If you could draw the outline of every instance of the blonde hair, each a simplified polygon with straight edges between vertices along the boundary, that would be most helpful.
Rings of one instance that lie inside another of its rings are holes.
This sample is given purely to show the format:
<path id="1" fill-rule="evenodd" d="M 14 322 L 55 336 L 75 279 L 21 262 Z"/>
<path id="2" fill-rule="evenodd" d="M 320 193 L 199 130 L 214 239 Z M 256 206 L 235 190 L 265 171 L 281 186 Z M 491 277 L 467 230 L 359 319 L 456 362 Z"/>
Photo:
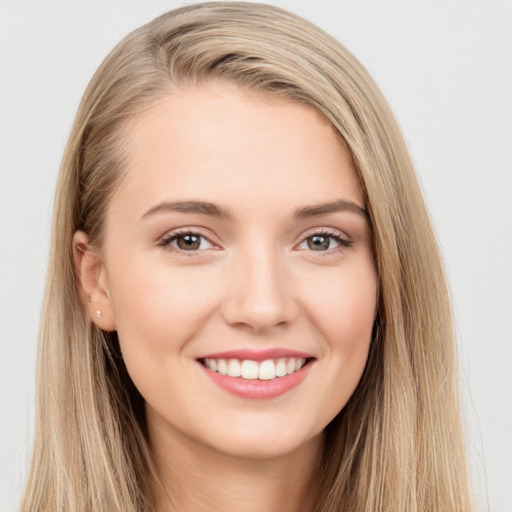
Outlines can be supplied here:
<path id="1" fill-rule="evenodd" d="M 408 151 L 392 114 L 369 74 L 343 46 L 311 23 L 276 7 L 250 3 L 213 2 L 185 7 L 166 13 L 128 35 L 103 62 L 86 90 L 64 154 L 55 201 L 51 254 L 40 338 L 36 436 L 31 469 L 21 510 L 84 511 L 116 510 L 125 512 L 154 509 L 149 482 L 157 480 L 146 432 L 143 400 L 130 380 L 120 354 L 116 333 L 104 333 L 87 320 L 74 265 L 72 243 L 74 232 L 84 229 L 93 245 L 101 246 L 105 208 L 123 173 L 123 128 L 131 117 L 149 107 L 156 99 L 188 84 L 200 85 L 210 80 L 226 80 L 247 89 L 310 105 L 331 123 L 349 150 L 364 193 L 373 231 L 375 261 L 379 277 L 378 321 L 365 372 L 350 402 L 326 428 L 326 447 L 316 511 L 403 512 L 472 510 L 457 390 L 458 373 L 449 298 L 437 245 Z"/>

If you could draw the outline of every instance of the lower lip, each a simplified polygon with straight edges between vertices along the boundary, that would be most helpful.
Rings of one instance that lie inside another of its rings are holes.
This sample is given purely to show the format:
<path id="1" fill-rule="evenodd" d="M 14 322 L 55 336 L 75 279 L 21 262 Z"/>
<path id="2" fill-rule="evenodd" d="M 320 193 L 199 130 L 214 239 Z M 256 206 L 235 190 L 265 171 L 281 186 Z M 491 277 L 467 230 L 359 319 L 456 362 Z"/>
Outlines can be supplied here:
<path id="1" fill-rule="evenodd" d="M 312 365 L 312 361 L 308 361 L 301 369 L 292 374 L 281 377 L 277 377 L 271 380 L 247 379 L 240 377 L 231 377 L 226 375 L 222 375 L 205 367 L 200 363 L 201 368 L 205 371 L 208 377 L 217 385 L 223 389 L 239 397 L 250 399 L 270 399 L 283 394 L 300 384 L 307 376 Z"/>

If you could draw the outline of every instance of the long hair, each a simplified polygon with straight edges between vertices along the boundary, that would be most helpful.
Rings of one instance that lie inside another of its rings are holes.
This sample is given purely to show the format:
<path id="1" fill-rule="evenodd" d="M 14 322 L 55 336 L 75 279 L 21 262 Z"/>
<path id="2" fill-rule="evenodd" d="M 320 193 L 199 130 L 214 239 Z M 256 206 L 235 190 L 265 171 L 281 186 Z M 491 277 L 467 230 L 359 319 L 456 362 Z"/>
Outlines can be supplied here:
<path id="1" fill-rule="evenodd" d="M 75 512 L 109 510 L 128 512 L 154 509 L 149 483 L 157 480 L 146 430 L 143 400 L 131 381 L 122 360 L 116 333 L 103 332 L 87 320 L 74 265 L 72 239 L 76 229 L 86 231 L 93 246 L 102 245 L 106 207 L 125 170 L 123 134 L 129 120 L 163 96 L 190 85 L 204 85 L 213 80 L 229 81 L 249 90 L 309 105 L 330 122 L 348 150 L 362 188 L 372 227 L 375 262 L 379 278 L 378 317 L 364 375 L 347 405 L 327 427 L 317 511 L 398 512 L 472 511 L 457 388 L 458 374 L 450 305 L 443 269 L 434 234 L 408 152 L 390 109 L 368 73 L 342 45 L 311 23 L 279 8 L 254 3 L 214 2 L 185 7 L 166 13 L 128 35 L 104 60 L 83 96 L 64 155 L 55 200 L 51 251 L 39 346 L 36 439 L 22 511 Z"/>

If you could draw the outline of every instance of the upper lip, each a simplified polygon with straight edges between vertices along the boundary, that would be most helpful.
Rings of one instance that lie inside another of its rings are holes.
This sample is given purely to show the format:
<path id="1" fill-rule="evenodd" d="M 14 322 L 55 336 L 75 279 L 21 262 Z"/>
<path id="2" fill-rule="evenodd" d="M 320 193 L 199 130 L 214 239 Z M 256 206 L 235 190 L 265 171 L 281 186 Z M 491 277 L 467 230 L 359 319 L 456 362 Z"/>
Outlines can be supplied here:
<path id="1" fill-rule="evenodd" d="M 273 348 L 262 350 L 246 349 L 239 349 L 205 354 L 197 359 L 231 359 L 248 360 L 261 361 L 270 359 L 289 358 L 300 358 L 309 359 L 315 357 L 310 354 L 294 350 L 282 348 Z"/>

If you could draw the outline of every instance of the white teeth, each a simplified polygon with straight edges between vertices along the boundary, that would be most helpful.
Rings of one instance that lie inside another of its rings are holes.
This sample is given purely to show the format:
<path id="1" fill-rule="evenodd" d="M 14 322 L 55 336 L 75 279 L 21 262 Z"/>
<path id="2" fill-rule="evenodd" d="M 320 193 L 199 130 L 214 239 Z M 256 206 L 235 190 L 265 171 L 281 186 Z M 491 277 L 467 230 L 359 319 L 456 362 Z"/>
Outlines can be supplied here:
<path id="1" fill-rule="evenodd" d="M 227 368 L 228 368 L 226 360 L 222 359 L 221 358 L 218 362 L 218 373 L 222 375 L 227 375 Z"/>
<path id="2" fill-rule="evenodd" d="M 241 376 L 245 379 L 257 379 L 258 377 L 258 364 L 256 361 L 248 360 L 244 360 L 241 365 Z"/>
<path id="3" fill-rule="evenodd" d="M 276 369 L 275 364 L 273 360 L 265 360 L 260 363 L 258 376 L 260 380 L 270 380 L 276 378 Z"/>
<path id="4" fill-rule="evenodd" d="M 235 359 L 230 359 L 228 362 L 227 375 L 231 377 L 237 377 L 241 376 L 241 366 L 239 361 Z"/>
<path id="5" fill-rule="evenodd" d="M 277 362 L 275 370 L 275 375 L 278 377 L 282 377 L 286 375 L 287 374 L 286 367 L 286 360 L 282 358 L 277 361 Z"/>
<path id="6" fill-rule="evenodd" d="M 253 380 L 257 379 L 262 380 L 270 380 L 292 374 L 302 368 L 306 362 L 306 358 L 295 358 L 280 358 L 276 360 L 270 359 L 262 361 L 230 359 L 217 359 L 205 358 L 203 361 L 205 367 L 222 375 L 226 375 L 232 377 L 241 377 L 245 379 Z"/>

